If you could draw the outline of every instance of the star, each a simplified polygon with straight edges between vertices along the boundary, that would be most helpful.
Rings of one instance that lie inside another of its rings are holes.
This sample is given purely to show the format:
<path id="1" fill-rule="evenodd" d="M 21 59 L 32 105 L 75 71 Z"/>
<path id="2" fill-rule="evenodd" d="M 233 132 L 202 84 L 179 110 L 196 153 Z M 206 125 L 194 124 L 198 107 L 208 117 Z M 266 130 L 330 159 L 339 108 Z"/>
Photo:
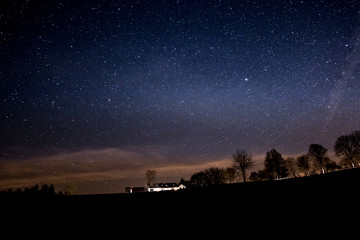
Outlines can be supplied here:
<path id="1" fill-rule="evenodd" d="M 113 179 L 122 166 L 134 166 L 133 175 L 142 176 L 138 169 L 153 166 L 173 166 L 187 163 L 194 164 L 226 159 L 237 149 L 242 146 L 255 155 L 260 155 L 275 147 L 284 154 L 293 155 L 306 151 L 309 144 L 320 142 L 331 151 L 337 136 L 360 129 L 360 113 L 359 108 L 360 90 L 358 54 L 359 27 L 357 22 L 360 6 L 360 1 L 294 1 L 280 0 L 273 4 L 263 1 L 165 1 L 147 0 L 139 1 L 87 0 L 80 4 L 75 1 L 49 1 L 44 5 L 39 1 L 5 1 L 0 10 L 0 58 L 6 60 L 0 70 L 0 163 L 11 162 L 20 164 L 8 170 L 8 176 L 15 176 L 11 169 L 21 169 L 22 160 L 32 159 L 38 168 L 45 159 L 63 159 L 51 171 L 57 173 L 58 181 L 68 176 L 64 169 L 69 170 L 66 162 L 88 160 L 90 155 L 100 161 L 98 168 L 93 170 L 94 175 L 102 176 L 105 166 L 117 166 L 107 179 Z M 43 169 L 31 170 L 13 180 L 25 179 L 32 183 L 45 177 L 43 173 L 48 171 L 44 164 Z M 91 182 L 85 179 L 93 164 L 83 165 L 84 180 L 75 175 L 74 181 Z M 93 186 L 92 192 L 107 192 L 110 187 L 105 190 Z M 31 175 L 38 179 L 24 178 Z"/>

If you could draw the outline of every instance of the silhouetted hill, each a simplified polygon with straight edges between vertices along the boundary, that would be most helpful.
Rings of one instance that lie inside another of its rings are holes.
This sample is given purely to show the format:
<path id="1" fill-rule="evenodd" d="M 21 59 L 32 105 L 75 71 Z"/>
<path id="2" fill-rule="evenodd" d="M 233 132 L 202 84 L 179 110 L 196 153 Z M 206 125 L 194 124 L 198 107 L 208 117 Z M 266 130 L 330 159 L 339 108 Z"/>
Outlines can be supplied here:
<path id="1" fill-rule="evenodd" d="M 237 212 L 252 218 L 258 218 L 255 216 L 278 216 L 282 218 L 292 216 L 300 217 L 310 213 L 315 214 L 322 212 L 333 212 L 343 208 L 352 207 L 354 202 L 358 202 L 358 190 L 360 186 L 360 168 L 307 177 L 261 182 L 256 182 L 229 184 L 200 188 L 190 188 L 176 192 L 107 194 L 68 196 L 32 196 L 1 193 L 1 206 L 7 206 L 6 211 L 26 212 L 35 215 L 41 212 L 48 216 L 70 216 L 74 222 L 78 217 L 102 215 L 137 217 L 163 213 L 171 215 L 183 216 L 192 215 L 214 214 L 218 217 L 225 213 Z"/>

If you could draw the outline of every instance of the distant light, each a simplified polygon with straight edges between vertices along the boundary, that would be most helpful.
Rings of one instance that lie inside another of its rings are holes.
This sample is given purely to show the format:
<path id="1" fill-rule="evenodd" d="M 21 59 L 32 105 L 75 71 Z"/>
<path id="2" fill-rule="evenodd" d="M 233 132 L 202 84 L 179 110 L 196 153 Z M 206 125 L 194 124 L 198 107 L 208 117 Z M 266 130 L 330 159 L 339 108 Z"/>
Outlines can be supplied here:
<path id="1" fill-rule="evenodd" d="M 247 78 L 243 79 L 247 82 L 250 80 Z"/>

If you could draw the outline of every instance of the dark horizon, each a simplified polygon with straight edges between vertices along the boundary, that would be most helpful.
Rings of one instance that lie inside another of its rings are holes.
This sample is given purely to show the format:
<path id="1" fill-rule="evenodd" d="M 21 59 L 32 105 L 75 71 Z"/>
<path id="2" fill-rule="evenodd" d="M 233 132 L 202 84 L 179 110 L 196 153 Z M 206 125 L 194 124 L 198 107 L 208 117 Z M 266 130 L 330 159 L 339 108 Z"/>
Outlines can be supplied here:
<path id="1" fill-rule="evenodd" d="M 173 0 L 165 1 L 88 1 L 19 0 L 1 2 L 0 13 L 0 110 L 0 189 L 23 187 L 38 184 L 54 184 L 58 189 L 69 184 L 76 185 L 81 193 L 114 192 L 123 191 L 124 186 L 143 184 L 146 169 L 158 169 L 159 177 L 165 181 L 175 181 L 196 171 L 211 166 L 225 167 L 231 164 L 231 155 L 238 149 L 245 149 L 254 155 L 258 168 L 262 167 L 265 153 L 274 147 L 285 156 L 298 156 L 307 151 L 310 144 L 317 143 L 327 148 L 332 159 L 339 161 L 334 155 L 334 145 L 337 138 L 360 129 L 360 2 L 355 0 L 343 1 L 232 1 Z"/>

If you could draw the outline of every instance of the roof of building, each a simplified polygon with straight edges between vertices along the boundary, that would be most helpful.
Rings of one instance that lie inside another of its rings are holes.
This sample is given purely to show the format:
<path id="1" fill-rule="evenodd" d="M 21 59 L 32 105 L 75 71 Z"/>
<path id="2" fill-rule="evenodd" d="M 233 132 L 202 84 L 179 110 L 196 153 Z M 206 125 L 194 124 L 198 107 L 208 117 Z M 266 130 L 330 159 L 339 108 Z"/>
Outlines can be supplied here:
<path id="1" fill-rule="evenodd" d="M 177 183 L 155 183 L 155 184 L 150 187 L 153 188 L 170 188 L 177 187 L 180 185 Z"/>

